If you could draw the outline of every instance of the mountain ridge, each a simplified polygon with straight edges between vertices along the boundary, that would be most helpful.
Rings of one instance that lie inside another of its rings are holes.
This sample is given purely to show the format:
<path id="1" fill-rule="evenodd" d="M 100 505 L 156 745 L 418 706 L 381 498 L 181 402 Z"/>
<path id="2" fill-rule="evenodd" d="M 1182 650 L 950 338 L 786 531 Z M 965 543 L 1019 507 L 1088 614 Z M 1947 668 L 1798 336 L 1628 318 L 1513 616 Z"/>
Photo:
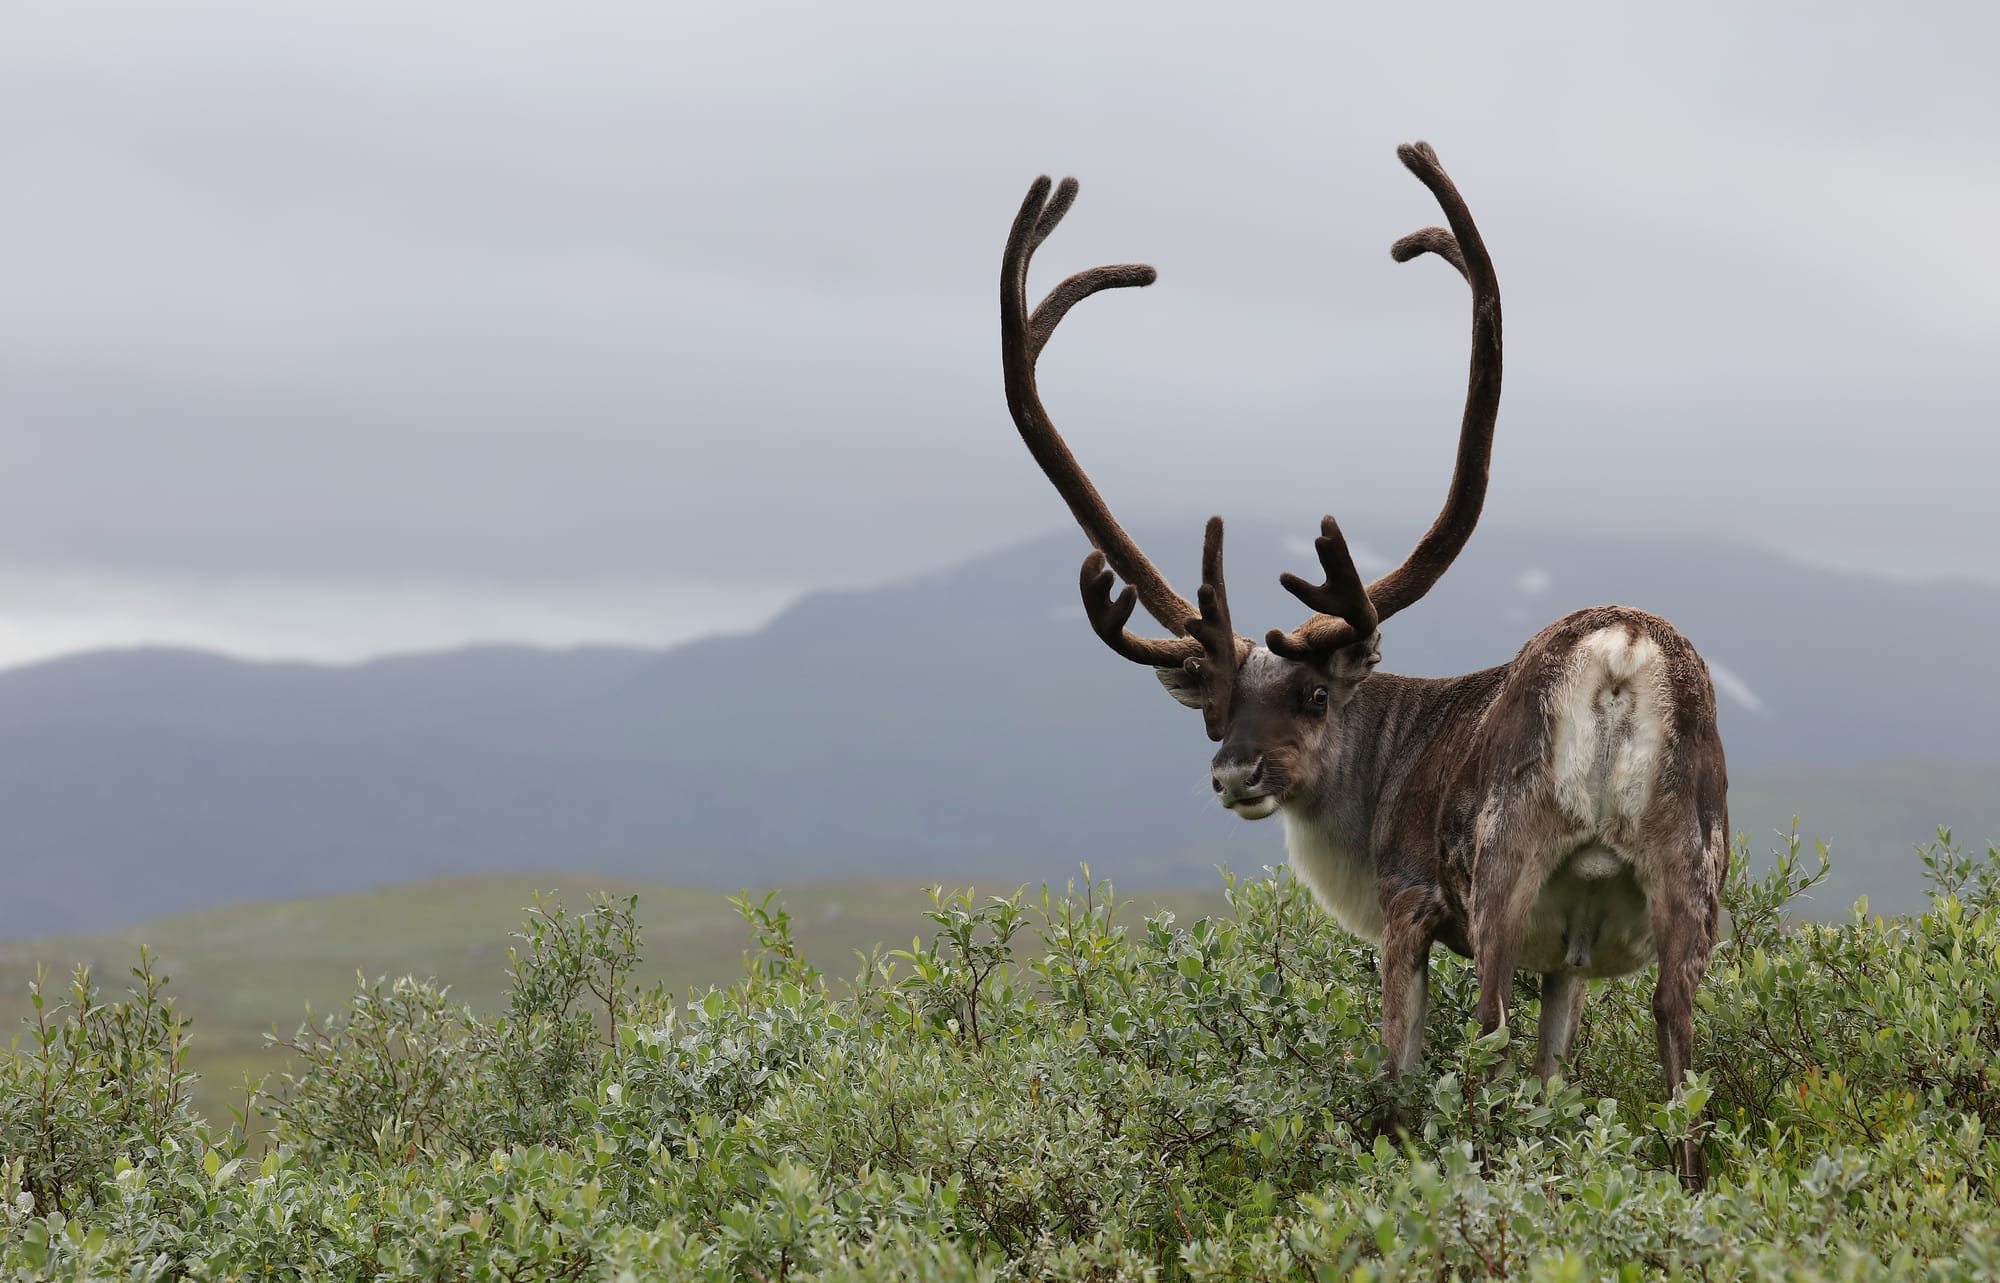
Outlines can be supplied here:
<path id="1" fill-rule="evenodd" d="M 480 646 L 337 665 L 239 660 L 171 647 L 94 653 L 0 672 L 0 858 L 17 876 L 0 906 L 0 935 L 104 927 L 245 894 L 280 898 L 344 892 L 418 876 L 553 865 L 712 885 L 918 874 L 930 866 L 1019 870 L 1023 879 L 1068 876 L 1080 861 L 1133 886 L 1204 879 L 1215 862 L 1249 868 L 1283 859 L 1277 825 L 1248 826 L 1214 808 L 1203 779 L 1210 746 L 1188 714 L 1092 638 L 1074 596 L 1083 538 L 1068 530 L 1035 537 L 902 582 L 809 592 L 759 629 L 664 648 Z M 1909 849 L 1942 822 L 1979 841 L 2000 831 L 1983 771 L 2000 764 L 2000 691 L 1984 677 L 1983 639 L 2000 631 L 2000 589 L 1853 576 L 1718 541 L 1579 538 L 1484 530 L 1429 598 L 1384 626 L 1384 668 L 1426 676 L 1507 661 L 1537 628 L 1576 607 L 1619 599 L 1675 620 L 1716 668 L 1740 829 L 1766 834 L 1796 811 L 1852 858 L 1914 869 Z M 1243 521 L 1231 526 L 1232 607 L 1246 627 L 1289 626 L 1302 611 L 1276 584 L 1276 570 L 1310 565 L 1296 530 Z M 1199 522 L 1134 528 L 1163 568 L 1197 565 Z M 1839 883 L 1880 897 L 1891 874 L 1859 870 Z M 1842 803 L 1892 779 L 1872 811 Z M 1811 805 L 1840 810 L 1846 831 L 1820 827 Z"/>

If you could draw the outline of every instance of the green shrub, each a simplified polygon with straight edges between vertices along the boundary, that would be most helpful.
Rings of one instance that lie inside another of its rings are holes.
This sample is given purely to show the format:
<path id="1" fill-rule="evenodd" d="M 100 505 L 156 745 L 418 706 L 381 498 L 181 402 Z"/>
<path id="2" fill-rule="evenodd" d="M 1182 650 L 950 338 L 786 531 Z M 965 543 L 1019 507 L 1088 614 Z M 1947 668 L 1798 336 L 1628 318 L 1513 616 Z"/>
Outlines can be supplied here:
<path id="1" fill-rule="evenodd" d="M 513 952 L 510 1005 L 487 1016 L 412 978 L 372 983 L 286 1040 L 294 1067 L 249 1103 L 273 1125 L 263 1149 L 246 1144 L 243 1117 L 217 1131 L 189 1108 L 185 1027 L 144 958 L 127 998 L 106 1002 L 83 973 L 0 1063 L 0 1273 L 53 1278 L 624 1279 L 1624 1278 L 1990 1278 L 2000 1274 L 2000 856 L 1969 858 L 1944 833 L 1926 858 L 1939 894 L 1921 918 L 1797 925 L 1786 906 L 1818 878 L 1795 844 L 1759 877 L 1739 852 L 1727 895 L 1734 936 L 1718 951 L 1698 1004 L 1700 1074 L 1669 1100 L 1658 1077 L 1646 977 L 1600 987 L 1587 1010 L 1573 1080 L 1544 1091 L 1502 1034 L 1476 1037 L 1470 967 L 1438 957 L 1424 1073 L 1395 1087 L 1385 1079 L 1373 951 L 1336 931 L 1289 876 L 1226 880 L 1229 914 L 1184 924 L 1167 914 L 1127 922 L 1105 883 L 996 898 L 933 891 L 930 938 L 864 959 L 851 984 L 832 985 L 802 958 L 777 901 L 736 901 L 754 945 L 737 984 L 679 998 L 631 983 L 641 944 L 634 902 L 597 899 L 577 915 L 538 900 Z M 1670 1145 L 1692 1134 L 1710 1150 L 1712 1189 L 1687 1195 L 1671 1172 Z"/>

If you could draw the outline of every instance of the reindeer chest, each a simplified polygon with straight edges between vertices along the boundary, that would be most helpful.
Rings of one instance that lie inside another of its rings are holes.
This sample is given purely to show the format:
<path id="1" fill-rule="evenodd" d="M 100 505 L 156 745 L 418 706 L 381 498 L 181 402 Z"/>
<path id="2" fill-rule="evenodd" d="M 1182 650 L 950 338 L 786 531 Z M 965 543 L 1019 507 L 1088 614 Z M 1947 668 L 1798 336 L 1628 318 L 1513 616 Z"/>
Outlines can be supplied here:
<path id="1" fill-rule="evenodd" d="M 1364 844 L 1351 842 L 1311 820 L 1285 813 L 1287 855 L 1290 867 L 1310 889 L 1318 902 L 1344 930 L 1373 943 L 1381 943 L 1385 921 L 1377 886 L 1376 863 Z"/>

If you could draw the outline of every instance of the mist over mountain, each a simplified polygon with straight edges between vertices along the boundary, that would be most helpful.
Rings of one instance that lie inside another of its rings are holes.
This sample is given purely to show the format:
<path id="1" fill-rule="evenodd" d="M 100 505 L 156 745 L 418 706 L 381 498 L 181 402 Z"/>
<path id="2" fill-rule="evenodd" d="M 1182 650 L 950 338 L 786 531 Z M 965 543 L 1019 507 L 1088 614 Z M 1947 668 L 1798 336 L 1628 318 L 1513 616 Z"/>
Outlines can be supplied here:
<path id="1" fill-rule="evenodd" d="M 1245 868 L 1283 860 L 1280 826 L 1244 824 L 1211 802 L 1201 721 L 1090 636 L 1075 595 L 1083 538 L 1067 530 L 977 558 L 954 570 L 877 589 L 809 595 L 760 631 L 666 650 L 479 648 L 338 667 L 242 662 L 189 651 L 99 652 L 0 673 L 0 863 L 8 872 L 0 935 L 99 927 L 237 898 L 301 896 L 470 870 L 582 868 L 673 882 L 732 886 L 845 876 L 1067 878 L 1081 861 L 1127 885 L 1204 880 L 1218 861 Z M 1832 838 L 1838 876 L 1821 898 L 1835 909 L 1864 891 L 1883 909 L 1917 897 L 1915 844 L 1940 822 L 1981 843 L 2000 831 L 2000 695 L 1985 647 L 2000 628 L 2000 589 L 1970 584 L 1893 582 L 1813 568 L 1722 541 L 1615 539 L 1485 529 L 1429 598 L 1384 626 L 1384 668 L 1419 675 L 1464 671 L 1508 660 L 1535 630 L 1567 610 L 1612 600 L 1672 618 L 1715 668 L 1732 780 L 1732 821 L 1759 845 L 1798 811 L 1808 834 Z M 1295 623 L 1302 610 L 1276 584 L 1279 569 L 1310 569 L 1309 530 L 1242 521 L 1229 530 L 1232 612 L 1246 632 Z M 1192 589 L 1199 521 L 1136 528 L 1135 534 L 1184 590 Z M 1410 532 L 1367 531 L 1358 550 L 1406 548 Z"/>

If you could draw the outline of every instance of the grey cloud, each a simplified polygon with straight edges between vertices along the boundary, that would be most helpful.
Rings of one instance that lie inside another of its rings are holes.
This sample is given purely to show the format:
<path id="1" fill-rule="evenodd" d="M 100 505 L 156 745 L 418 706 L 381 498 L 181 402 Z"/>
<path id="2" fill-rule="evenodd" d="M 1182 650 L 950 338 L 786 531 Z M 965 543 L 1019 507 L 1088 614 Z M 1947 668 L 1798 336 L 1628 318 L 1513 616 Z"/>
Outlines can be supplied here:
<path id="1" fill-rule="evenodd" d="M 0 562 L 132 574 L 863 580 L 931 564 L 1065 519 L 1013 439 L 1000 399 L 993 302 L 1000 244 L 1017 200 L 1036 172 L 1077 173 L 1084 199 L 1042 255 L 1041 280 L 1094 261 L 1154 261 L 1161 284 L 1079 309 L 1043 363 L 1055 415 L 1121 511 L 1315 517 L 1323 509 L 1401 524 L 1428 514 L 1448 473 L 1464 360 L 1463 287 L 1437 264 L 1392 265 L 1388 241 L 1437 214 L 1392 156 L 1397 141 L 1430 138 L 1470 199 L 1497 257 L 1508 304 L 1508 380 L 1490 519 L 1712 533 L 1971 572 L 2000 563 L 1985 503 L 2000 456 L 1988 364 L 2000 333 L 2000 275 L 1972 229 L 2000 222 L 2000 96 L 1984 63 L 1996 22 L 1984 9 L 1753 14 L 1718 4 L 1652 14 L 1545 7 L 1407 16 L 1326 9 L 1066 6 L 342 6 L 333 11 L 201 2 L 165 8 L 34 7 L 9 16 L 0 73 Z M 1220 470 L 1202 443 L 1221 433 L 1243 448 Z"/>

